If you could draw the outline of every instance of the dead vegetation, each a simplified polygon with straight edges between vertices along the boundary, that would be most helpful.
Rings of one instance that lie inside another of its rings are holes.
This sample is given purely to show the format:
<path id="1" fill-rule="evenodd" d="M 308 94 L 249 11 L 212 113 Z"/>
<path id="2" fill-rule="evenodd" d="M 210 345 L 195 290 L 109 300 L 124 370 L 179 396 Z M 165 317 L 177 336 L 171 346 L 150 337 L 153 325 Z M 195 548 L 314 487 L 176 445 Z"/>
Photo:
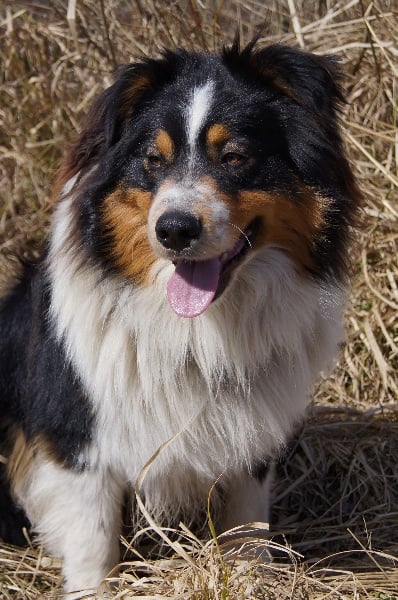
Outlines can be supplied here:
<path id="1" fill-rule="evenodd" d="M 398 598 L 398 411 L 397 407 L 398 325 L 397 243 L 398 235 L 398 132 L 397 128 L 398 0 L 355 0 L 347 1 L 274 0 L 264 3 L 257 0 L 174 0 L 167 6 L 159 0 L 78 0 L 68 22 L 63 0 L 25 2 L 4 0 L 0 8 L 0 284 L 3 290 L 18 267 L 17 256 L 30 257 L 37 255 L 47 233 L 52 204 L 51 189 L 56 167 L 67 140 L 72 138 L 93 97 L 110 83 L 115 66 L 144 54 L 154 54 L 164 46 L 180 45 L 213 49 L 232 39 L 238 27 L 245 42 L 262 27 L 262 42 L 281 41 L 319 52 L 339 55 L 346 73 L 347 105 L 343 120 L 348 148 L 366 199 L 362 227 L 352 254 L 353 276 L 351 302 L 347 310 L 347 344 L 340 361 L 330 378 L 320 383 L 308 421 L 279 462 L 271 541 L 252 540 L 251 549 L 270 551 L 275 559 L 264 564 L 242 558 L 248 552 L 222 555 L 223 539 L 201 542 L 182 526 L 180 543 L 171 542 L 173 558 L 150 562 L 137 555 L 123 566 L 123 574 L 116 579 L 115 598 L 251 599 Z M 10 599 L 56 598 L 60 593 L 59 565 L 38 549 L 20 550 L 0 545 L 0 598 Z M 169 533 L 152 524 L 153 533 L 164 539 Z"/>

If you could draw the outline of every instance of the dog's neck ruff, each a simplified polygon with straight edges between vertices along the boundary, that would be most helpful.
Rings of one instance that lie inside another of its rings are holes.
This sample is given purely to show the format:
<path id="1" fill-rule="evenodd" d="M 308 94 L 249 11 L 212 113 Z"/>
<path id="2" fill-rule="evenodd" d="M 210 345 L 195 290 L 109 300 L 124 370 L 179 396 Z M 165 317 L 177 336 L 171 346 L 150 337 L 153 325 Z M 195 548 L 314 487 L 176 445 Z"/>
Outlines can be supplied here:
<path id="1" fill-rule="evenodd" d="M 328 366 L 341 339 L 341 292 L 332 286 L 326 287 L 300 277 L 287 257 L 277 248 L 267 248 L 245 264 L 224 294 L 196 319 L 180 318 L 172 312 L 166 297 L 167 283 L 174 268 L 170 262 L 160 259 L 152 267 L 151 283 L 143 287 L 135 287 L 103 274 L 98 267 L 85 260 L 79 247 L 70 243 L 68 233 L 72 228 L 72 199 L 67 197 L 61 201 L 57 209 L 49 257 L 49 267 L 52 295 L 51 315 L 69 356 L 91 400 L 97 423 L 96 442 L 91 446 L 89 455 L 79 458 L 86 463 L 111 463 L 133 481 L 148 459 L 165 442 L 179 433 L 177 438 L 158 459 L 145 485 L 154 505 L 160 501 L 159 482 L 155 483 L 157 474 L 167 472 L 176 461 L 180 465 L 182 482 L 196 454 L 195 472 L 200 470 L 210 485 L 223 472 L 267 455 L 279 447 L 303 411 L 317 373 Z M 174 487 L 179 471 L 173 469 Z M 135 456 L 138 464 L 131 464 L 131 456 Z"/>

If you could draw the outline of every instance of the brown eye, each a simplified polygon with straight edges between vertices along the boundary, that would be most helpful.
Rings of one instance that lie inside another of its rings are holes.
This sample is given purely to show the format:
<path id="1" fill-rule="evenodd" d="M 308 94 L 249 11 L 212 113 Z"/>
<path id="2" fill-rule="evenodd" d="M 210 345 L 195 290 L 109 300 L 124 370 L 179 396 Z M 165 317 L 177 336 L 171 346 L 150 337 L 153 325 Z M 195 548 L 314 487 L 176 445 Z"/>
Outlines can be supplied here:
<path id="1" fill-rule="evenodd" d="M 228 152 L 221 156 L 221 162 L 223 165 L 230 166 L 238 166 L 244 163 L 246 159 L 245 155 L 234 152 Z"/>
<path id="2" fill-rule="evenodd" d="M 162 158 L 159 154 L 152 153 L 147 156 L 147 163 L 149 167 L 153 168 L 157 168 L 161 166 L 162 166 L 163 162 Z"/>

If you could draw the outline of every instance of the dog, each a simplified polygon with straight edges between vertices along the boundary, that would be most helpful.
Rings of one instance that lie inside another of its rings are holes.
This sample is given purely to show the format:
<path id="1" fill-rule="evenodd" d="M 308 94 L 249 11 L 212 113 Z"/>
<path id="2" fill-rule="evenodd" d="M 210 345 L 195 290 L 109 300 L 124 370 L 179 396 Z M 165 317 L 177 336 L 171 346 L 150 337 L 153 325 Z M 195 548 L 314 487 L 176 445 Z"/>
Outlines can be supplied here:
<path id="1" fill-rule="evenodd" d="M 348 250 L 361 198 L 342 140 L 338 114 L 343 104 L 342 75 L 337 60 L 278 44 L 262 48 L 256 39 L 243 48 L 237 40 L 218 54 L 177 49 L 121 67 L 113 84 L 93 103 L 80 134 L 66 154 L 55 185 L 57 200 L 49 241 L 40 259 L 24 267 L 21 277 L 0 302 L 0 386 L 2 453 L 8 458 L 1 475 L 1 536 L 8 541 L 22 543 L 22 526 L 30 526 L 48 551 L 62 558 L 66 593 L 95 589 L 118 561 L 123 498 L 149 460 L 162 447 L 144 479 L 140 490 L 148 511 L 161 523 L 183 518 L 195 521 L 206 503 L 210 488 L 219 477 L 214 497 L 218 531 L 269 518 L 269 480 L 264 467 L 286 441 L 294 426 L 303 418 L 317 376 L 331 366 L 343 337 L 342 317 L 349 271 Z"/>

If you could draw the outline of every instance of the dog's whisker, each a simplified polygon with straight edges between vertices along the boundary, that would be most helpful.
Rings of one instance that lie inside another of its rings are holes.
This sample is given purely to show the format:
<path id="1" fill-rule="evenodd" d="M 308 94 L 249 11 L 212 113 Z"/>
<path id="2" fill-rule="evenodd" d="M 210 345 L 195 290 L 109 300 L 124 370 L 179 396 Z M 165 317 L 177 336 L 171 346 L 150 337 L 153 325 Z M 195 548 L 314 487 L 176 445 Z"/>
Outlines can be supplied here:
<path id="1" fill-rule="evenodd" d="M 240 232 L 241 235 L 243 236 L 247 243 L 250 248 L 252 248 L 252 245 L 250 240 L 246 233 L 238 226 L 235 224 L 231 222 L 229 224 Z"/>

